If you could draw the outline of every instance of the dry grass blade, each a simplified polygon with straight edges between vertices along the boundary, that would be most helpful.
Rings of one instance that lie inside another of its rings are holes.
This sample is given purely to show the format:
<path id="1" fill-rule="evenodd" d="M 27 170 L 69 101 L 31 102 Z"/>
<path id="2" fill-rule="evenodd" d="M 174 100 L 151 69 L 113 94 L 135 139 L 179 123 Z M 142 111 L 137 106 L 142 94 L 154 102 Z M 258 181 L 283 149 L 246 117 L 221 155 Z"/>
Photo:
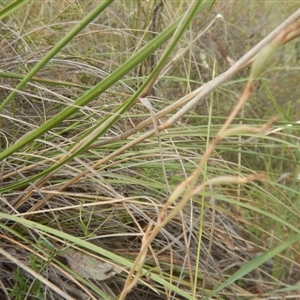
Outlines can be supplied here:
<path id="1" fill-rule="evenodd" d="M 64 299 L 70 300 L 74 300 L 76 299 L 72 297 L 66 293 L 58 287 L 44 277 L 33 270 L 24 264 L 24 263 L 17 259 L 12 255 L 0 247 L 0 252 L 3 256 L 7 258 L 18 266 L 23 269 L 37 279 L 43 283 L 58 294 Z"/>
<path id="2" fill-rule="evenodd" d="M 61 300 L 62 292 L 76 299 L 181 300 L 220 298 L 228 300 L 234 299 L 297 298 L 300 277 L 299 216 L 299 100 L 299 29 L 300 9 L 294 2 L 274 3 L 267 1 L 233 2 L 211 1 L 121 1 L 114 1 L 66 44 L 20 91 L 15 90 L 33 75 L 33 71 L 73 28 L 77 27 L 100 4 L 92 1 L 33 1 L 1 19 L 1 92 L 2 102 L 0 145 L 1 150 L 0 185 L 1 218 L 0 227 L 0 265 L 0 297 L 17 300 L 30 299 Z M 55 285 L 59 290 L 50 289 L 48 283 Z M 20 262 L 33 272 L 28 273 Z M 0 18 L 4 4 L 0 4 Z M 14 255 L 14 263 L 7 254 Z"/>

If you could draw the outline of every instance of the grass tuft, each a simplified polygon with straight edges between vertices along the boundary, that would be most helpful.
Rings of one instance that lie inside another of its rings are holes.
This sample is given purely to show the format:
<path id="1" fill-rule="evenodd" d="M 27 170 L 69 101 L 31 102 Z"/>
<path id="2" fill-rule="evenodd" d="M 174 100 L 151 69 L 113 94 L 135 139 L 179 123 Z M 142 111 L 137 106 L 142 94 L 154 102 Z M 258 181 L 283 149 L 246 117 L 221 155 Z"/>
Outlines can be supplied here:
<path id="1" fill-rule="evenodd" d="M 23 1 L 4 1 L 0 5 L 1 61 L 0 146 L 1 176 L 0 249 L 1 255 L 0 298 L 15 299 L 276 299 L 299 297 L 300 262 L 299 115 L 298 62 L 299 11 L 295 3 L 273 3 L 269 1 L 228 2 L 202 1 L 190 2 L 156 1 Z"/>

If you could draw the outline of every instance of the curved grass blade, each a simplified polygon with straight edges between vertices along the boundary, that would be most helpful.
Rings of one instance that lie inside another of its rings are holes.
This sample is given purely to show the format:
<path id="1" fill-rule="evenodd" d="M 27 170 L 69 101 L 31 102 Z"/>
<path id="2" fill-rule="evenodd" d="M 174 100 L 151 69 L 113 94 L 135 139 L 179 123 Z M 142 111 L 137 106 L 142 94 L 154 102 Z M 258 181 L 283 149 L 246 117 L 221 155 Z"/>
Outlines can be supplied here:
<path id="1" fill-rule="evenodd" d="M 100 247 L 79 238 L 63 232 L 41 224 L 19 217 L 6 214 L 0 212 L 0 219 L 5 219 L 10 220 L 41 231 L 45 232 L 75 244 L 90 251 L 94 251 L 96 253 L 108 258 L 112 261 L 118 265 L 121 265 L 130 268 L 132 267 L 133 263 L 125 258 L 121 256 L 115 254 Z M 150 274 L 147 270 L 143 270 L 143 275 L 149 275 L 150 278 L 156 282 L 158 282 L 179 295 L 180 295 L 187 299 L 192 300 L 192 297 L 188 293 L 167 281 L 163 279 L 158 275 L 151 273 Z"/>
<path id="2" fill-rule="evenodd" d="M 16 87 L 14 91 L 10 93 L 10 94 L 0 106 L 0 113 L 8 103 L 13 100 L 18 90 L 20 90 L 30 81 L 32 77 L 46 65 L 48 61 L 52 58 L 65 46 L 82 30 L 93 20 L 110 4 L 114 1 L 112 0 L 103 1 L 90 13 L 80 22 L 67 34 L 40 60 Z"/>
<path id="3" fill-rule="evenodd" d="M 121 66 L 101 82 L 74 102 L 74 106 L 70 106 L 65 109 L 42 125 L 19 140 L 0 154 L 0 161 L 1 161 L 46 132 L 73 114 L 81 107 L 87 104 L 115 83 L 163 44 L 175 31 L 182 17 L 182 16 L 167 27 L 164 31 L 151 41 Z M 102 11 L 111 1 L 103 1 L 101 5 L 100 5 L 94 10 L 78 25 L 74 28 L 39 62 L 19 84 L 14 92 L 11 93 L 0 107 L 0 112 L 8 102 L 12 100 L 18 90 L 22 88 L 53 56 L 74 37 L 74 35 L 82 29 Z M 204 1 L 203 5 L 200 6 L 197 13 L 211 3 L 213 1 Z"/>
<path id="4" fill-rule="evenodd" d="M 216 296 L 216 294 L 220 291 L 224 289 L 237 280 L 241 278 L 266 262 L 281 252 L 288 248 L 295 243 L 300 241 L 300 233 L 299 233 L 294 236 L 290 238 L 285 242 L 280 244 L 272 249 L 258 256 L 249 262 L 244 266 L 242 267 L 236 272 L 231 276 L 223 283 L 217 287 L 216 287 L 212 293 L 210 293 L 206 299 Z"/>

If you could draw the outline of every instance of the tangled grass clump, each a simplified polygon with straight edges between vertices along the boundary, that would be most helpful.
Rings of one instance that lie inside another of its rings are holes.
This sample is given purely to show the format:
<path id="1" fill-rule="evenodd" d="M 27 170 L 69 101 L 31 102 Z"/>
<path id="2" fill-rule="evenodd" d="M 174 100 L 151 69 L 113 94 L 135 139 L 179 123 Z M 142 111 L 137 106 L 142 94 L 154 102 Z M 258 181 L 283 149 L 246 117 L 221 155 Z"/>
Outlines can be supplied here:
<path id="1" fill-rule="evenodd" d="M 299 119 L 291 107 L 299 102 L 297 91 L 292 94 L 290 107 L 284 107 L 272 89 L 285 88 L 281 83 L 271 84 L 265 76 L 272 67 L 271 62 L 290 53 L 289 47 L 300 34 L 299 11 L 287 14 L 285 21 L 264 38 L 258 36 L 255 44 L 243 53 L 239 44 L 232 44 L 233 26 L 224 16 L 231 14 L 233 20 L 241 18 L 233 14 L 234 7 L 211 1 L 181 2 L 176 5 L 171 1 L 103 1 L 99 3 L 86 1 L 49 2 L 41 3 L 24 0 L 1 6 L 1 95 L 3 100 L 0 104 L 1 140 L 1 195 L 0 230 L 1 296 L 11 299 L 185 299 L 244 299 L 296 297 L 300 294 L 299 215 Z M 269 100 L 268 107 L 260 110 L 261 96 L 265 92 Z M 271 4 L 265 1 L 265 10 L 271 9 Z M 253 16 L 257 14 L 256 6 L 252 6 Z"/>

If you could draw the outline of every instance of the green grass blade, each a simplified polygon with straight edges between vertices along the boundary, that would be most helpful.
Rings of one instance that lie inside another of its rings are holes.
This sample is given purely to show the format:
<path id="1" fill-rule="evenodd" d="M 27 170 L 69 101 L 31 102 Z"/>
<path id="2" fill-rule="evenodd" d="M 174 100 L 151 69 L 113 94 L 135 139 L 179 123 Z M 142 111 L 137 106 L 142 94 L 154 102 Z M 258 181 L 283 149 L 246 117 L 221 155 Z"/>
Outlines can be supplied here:
<path id="1" fill-rule="evenodd" d="M 48 84 L 66 86 L 71 87 L 75 87 L 79 88 L 83 90 L 87 90 L 91 88 L 83 85 L 77 84 L 70 82 L 53 80 L 44 78 L 34 77 L 30 79 L 32 80 L 30 81 L 44 83 Z M 1 72 L 0 70 L 0 78 L 3 78 L 18 79 L 22 80 L 26 77 L 23 75 L 11 72 Z"/>
<path id="2" fill-rule="evenodd" d="M 25 225 L 26 227 L 30 227 L 50 234 L 65 240 L 76 245 L 99 254 L 105 257 L 118 264 L 128 268 L 131 268 L 133 264 L 132 262 L 122 257 L 93 244 L 89 242 L 82 240 L 79 238 L 60 231 L 47 226 L 41 225 L 41 224 L 18 217 L 9 215 L 8 214 L 0 213 L 0 219 L 5 219 L 9 220 Z M 147 270 L 143 270 L 143 274 L 149 274 L 151 278 L 155 281 L 167 287 L 187 299 L 192 299 L 192 297 L 186 292 L 168 282 L 157 275 L 152 273 L 150 275 Z"/>
<path id="3" fill-rule="evenodd" d="M 0 20 L 11 14 L 16 10 L 20 8 L 29 2 L 29 0 L 17 0 L 3 8 L 0 12 Z"/>
<path id="4" fill-rule="evenodd" d="M 44 67 L 47 63 L 52 58 L 65 46 L 82 30 L 93 20 L 110 4 L 114 1 L 112 0 L 103 1 L 90 13 L 80 22 L 66 35 L 46 54 L 31 70 L 24 78 L 16 87 L 14 91 L 10 93 L 10 94 L 0 106 L 0 113 L 6 105 L 11 101 L 12 101 L 17 93 L 17 91 L 22 89 L 31 79 L 34 75 Z"/>
<path id="5" fill-rule="evenodd" d="M 106 90 L 120 79 L 131 70 L 169 39 L 176 29 L 182 17 L 180 17 L 160 34 L 150 42 L 115 71 L 97 85 L 74 102 L 74 106 L 70 106 L 66 108 L 61 112 L 30 133 L 19 140 L 0 154 L 0 161 L 1 161 L 29 143 L 49 130 L 54 127 L 62 121 L 66 119 L 74 113 L 81 107 L 87 104 Z M 64 43 L 62 43 L 62 39 L 55 47 L 56 50 L 54 54 L 53 51 L 54 47 L 44 58 L 41 62 L 36 65 L 33 69 L 16 88 L 17 90 L 23 87 L 50 58 L 60 50 L 63 45 L 73 37 L 76 26 L 64 39 Z M 13 98 L 16 92 L 12 92 L 0 107 L 0 112 L 6 104 Z M 198 9 L 197 13 L 208 5 L 212 3 L 212 1 L 205 1 Z M 130 107 L 132 99 L 124 107 Z M 92 12 L 100 10 L 99 7 Z M 92 19 L 91 16 L 88 20 Z"/>
<path id="6" fill-rule="evenodd" d="M 207 299 L 214 296 L 220 291 L 224 289 L 237 280 L 241 278 L 266 262 L 295 243 L 299 242 L 300 240 L 300 233 L 299 233 L 294 236 L 290 238 L 285 242 L 280 244 L 272 249 L 258 256 L 249 262 L 244 266 L 241 268 L 231 276 L 223 283 L 216 288 L 215 288 L 213 292 L 209 294 Z"/>

